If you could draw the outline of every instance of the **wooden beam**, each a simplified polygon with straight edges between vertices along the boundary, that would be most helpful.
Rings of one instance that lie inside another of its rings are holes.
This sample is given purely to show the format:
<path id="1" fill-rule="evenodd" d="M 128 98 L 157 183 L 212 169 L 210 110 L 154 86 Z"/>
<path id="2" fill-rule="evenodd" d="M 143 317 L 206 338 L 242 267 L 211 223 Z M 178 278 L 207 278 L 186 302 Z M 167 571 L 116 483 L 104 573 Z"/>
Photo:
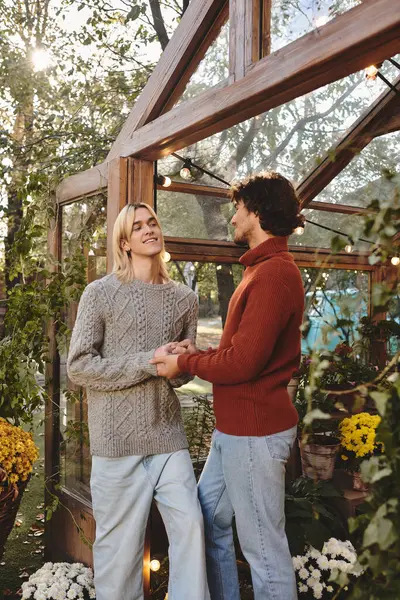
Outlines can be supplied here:
<path id="1" fill-rule="evenodd" d="M 351 127 L 340 141 L 328 151 L 321 162 L 299 185 L 297 189 L 303 208 L 307 206 L 354 158 L 376 135 L 376 128 L 381 127 L 385 120 L 387 114 L 392 115 L 393 107 L 398 104 L 397 94 L 387 88 L 379 97 L 361 116 Z M 393 84 L 400 90 L 400 75 Z"/>
<path id="2" fill-rule="evenodd" d="M 133 183 L 132 192 L 129 196 L 128 201 L 130 203 L 139 203 L 143 202 L 148 204 L 153 207 L 154 205 L 154 163 L 152 162 L 135 159 L 131 162 L 133 167 L 132 172 Z"/>
<path id="3" fill-rule="evenodd" d="M 205 92 L 194 99 L 184 103 L 139 129 L 123 146 L 121 153 L 124 157 L 132 155 L 154 160 L 208 137 L 236 124 L 350 74 L 372 63 L 379 62 L 397 52 L 400 33 L 400 4 L 389 0 L 376 0 L 363 3 L 276 52 L 255 63 L 246 76 L 225 88 Z"/>
<path id="4" fill-rule="evenodd" d="M 251 25 L 251 20 L 250 16 L 251 10 L 252 0 L 229 0 L 229 73 L 233 82 L 245 76 L 246 67 L 246 59 L 245 55 L 246 45 L 246 33 Z M 249 43 L 251 48 L 251 39 Z"/>
<path id="5" fill-rule="evenodd" d="M 165 236 L 166 247 L 173 260 L 226 263 L 238 263 L 241 256 L 247 251 L 247 247 L 239 247 L 233 242 L 216 240 L 192 239 Z M 301 266 L 316 266 L 316 261 L 326 261 L 327 268 L 340 268 L 366 270 L 370 271 L 374 269 L 368 262 L 369 253 L 353 253 L 350 255 L 345 252 L 332 256 L 330 249 L 319 249 L 307 247 L 295 246 L 289 246 L 289 250 L 293 254 L 297 264 L 301 264 Z"/>
<path id="6" fill-rule="evenodd" d="M 131 159 L 121 158 L 116 158 L 110 162 L 108 172 L 108 184 L 107 207 L 107 273 L 111 272 L 113 264 L 112 236 L 115 221 L 122 208 L 126 205 L 128 197 L 128 170 Z"/>
<path id="7" fill-rule="evenodd" d="M 143 91 L 137 100 L 122 129 L 114 143 L 107 157 L 107 161 L 119 156 L 124 143 L 128 143 L 132 133 L 138 128 L 159 116 L 167 103 L 171 106 L 171 96 L 175 102 L 178 97 L 174 90 L 178 87 L 179 96 L 207 49 L 219 32 L 228 15 L 228 5 L 227 0 L 202 0 L 191 2 L 184 14 L 177 28 L 150 77 Z"/>
<path id="8" fill-rule="evenodd" d="M 106 161 L 92 168 L 66 178 L 60 184 L 57 188 L 56 193 L 57 203 L 62 204 L 67 203 L 75 199 L 97 193 L 107 188 L 108 173 Z"/>
<path id="9" fill-rule="evenodd" d="M 348 205 L 342 204 L 336 204 L 327 202 L 311 201 L 305 208 L 327 212 L 347 214 L 364 215 L 371 214 L 375 211 L 367 208 Z"/>
<path id="10" fill-rule="evenodd" d="M 391 133 L 396 132 L 400 130 L 400 95 L 397 99 L 397 104 L 391 114 L 388 115 L 386 119 L 382 120 L 382 122 L 375 127 L 373 131 L 374 137 L 377 137 Z"/>
<path id="11" fill-rule="evenodd" d="M 157 189 L 161 191 L 170 192 L 176 192 L 197 195 L 203 195 L 211 197 L 225 198 L 229 198 L 229 188 L 222 188 L 191 183 L 181 182 L 176 182 L 172 181 L 171 185 L 166 188 L 166 187 L 157 184 Z"/>

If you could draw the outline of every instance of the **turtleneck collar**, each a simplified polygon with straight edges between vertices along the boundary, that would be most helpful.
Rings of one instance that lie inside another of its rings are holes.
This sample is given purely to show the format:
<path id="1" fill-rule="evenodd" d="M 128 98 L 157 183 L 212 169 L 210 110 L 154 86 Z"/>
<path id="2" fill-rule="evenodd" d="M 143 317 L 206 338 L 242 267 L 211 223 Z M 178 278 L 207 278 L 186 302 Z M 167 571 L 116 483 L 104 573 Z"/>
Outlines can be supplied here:
<path id="1" fill-rule="evenodd" d="M 281 252 L 288 252 L 288 246 L 287 237 L 283 236 L 279 236 L 270 238 L 253 248 L 248 250 L 240 259 L 240 263 L 247 267 L 252 266 L 270 258 Z"/>

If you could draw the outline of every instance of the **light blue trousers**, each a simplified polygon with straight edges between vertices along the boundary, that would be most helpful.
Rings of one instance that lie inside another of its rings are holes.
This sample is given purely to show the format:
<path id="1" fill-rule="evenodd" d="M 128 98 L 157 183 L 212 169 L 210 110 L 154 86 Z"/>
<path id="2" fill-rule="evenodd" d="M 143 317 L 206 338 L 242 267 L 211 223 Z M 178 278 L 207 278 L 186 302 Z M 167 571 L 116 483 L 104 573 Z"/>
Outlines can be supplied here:
<path id="1" fill-rule="evenodd" d="M 240 600 L 240 596 L 232 526 L 234 515 L 241 549 L 250 566 L 255 600 L 297 600 L 295 577 L 285 531 L 284 501 L 285 497 L 285 465 L 296 436 L 296 427 L 276 434 L 260 437 L 237 436 L 227 435 L 216 430 L 213 434 L 211 450 L 199 483 L 199 494 L 205 525 L 208 584 L 212 600 Z"/>
<path id="2" fill-rule="evenodd" d="M 148 456 L 130 456 L 119 458 L 108 458 L 93 456 L 91 482 L 93 509 L 96 522 L 96 539 L 93 547 L 95 576 L 96 600 L 143 600 L 143 559 L 145 530 L 153 496 L 164 521 L 170 544 L 169 551 L 170 570 L 168 593 L 169 600 L 209 600 L 206 575 L 203 518 L 198 500 L 196 483 L 188 450 L 182 450 L 173 453 Z"/>

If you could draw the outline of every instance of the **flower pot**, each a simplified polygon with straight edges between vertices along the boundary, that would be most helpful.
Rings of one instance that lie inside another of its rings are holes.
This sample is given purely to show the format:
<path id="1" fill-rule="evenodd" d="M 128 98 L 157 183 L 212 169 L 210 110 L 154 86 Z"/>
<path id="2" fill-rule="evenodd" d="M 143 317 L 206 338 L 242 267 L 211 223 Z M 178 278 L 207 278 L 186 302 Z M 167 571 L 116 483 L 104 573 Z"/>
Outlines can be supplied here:
<path id="1" fill-rule="evenodd" d="M 321 480 L 332 480 L 336 457 L 340 447 L 340 442 L 338 438 L 332 436 L 315 434 L 305 443 L 299 440 L 300 453 L 301 457 L 302 469 L 304 475 L 312 479 Z"/>
<path id="2" fill-rule="evenodd" d="M 0 488 L 0 560 L 3 555 L 5 543 L 13 527 L 22 497 L 24 491 L 28 483 L 29 478 L 26 482 L 19 482 L 14 486 L 10 485 L 10 486 Z"/>

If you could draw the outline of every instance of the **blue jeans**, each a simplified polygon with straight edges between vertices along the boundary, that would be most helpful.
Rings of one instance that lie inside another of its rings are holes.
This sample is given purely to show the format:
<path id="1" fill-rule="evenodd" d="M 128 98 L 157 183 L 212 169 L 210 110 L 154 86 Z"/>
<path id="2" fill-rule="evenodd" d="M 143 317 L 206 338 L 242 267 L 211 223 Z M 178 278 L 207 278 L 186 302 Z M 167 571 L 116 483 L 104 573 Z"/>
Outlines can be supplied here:
<path id="1" fill-rule="evenodd" d="M 262 437 L 228 435 L 214 430 L 210 453 L 199 483 L 199 497 L 203 512 L 206 538 L 206 552 L 208 583 L 212 600 L 240 600 L 238 577 L 233 537 L 232 523 L 234 515 L 241 549 L 250 566 L 251 570 L 255 600 L 297 600 L 295 577 L 285 531 L 284 501 L 285 497 L 285 465 L 296 437 L 296 426 L 288 430 Z"/>
<path id="2" fill-rule="evenodd" d="M 91 487 L 94 517 L 96 521 L 96 539 L 93 547 L 96 594 L 96 600 L 143 600 L 143 558 L 145 530 L 153 496 L 164 521 L 170 544 L 169 551 L 170 568 L 168 592 L 168 600 L 209 600 L 206 573 L 203 520 L 197 496 L 197 487 L 188 450 L 181 450 L 173 453 L 148 456 L 129 456 L 118 458 L 92 457 Z"/>

